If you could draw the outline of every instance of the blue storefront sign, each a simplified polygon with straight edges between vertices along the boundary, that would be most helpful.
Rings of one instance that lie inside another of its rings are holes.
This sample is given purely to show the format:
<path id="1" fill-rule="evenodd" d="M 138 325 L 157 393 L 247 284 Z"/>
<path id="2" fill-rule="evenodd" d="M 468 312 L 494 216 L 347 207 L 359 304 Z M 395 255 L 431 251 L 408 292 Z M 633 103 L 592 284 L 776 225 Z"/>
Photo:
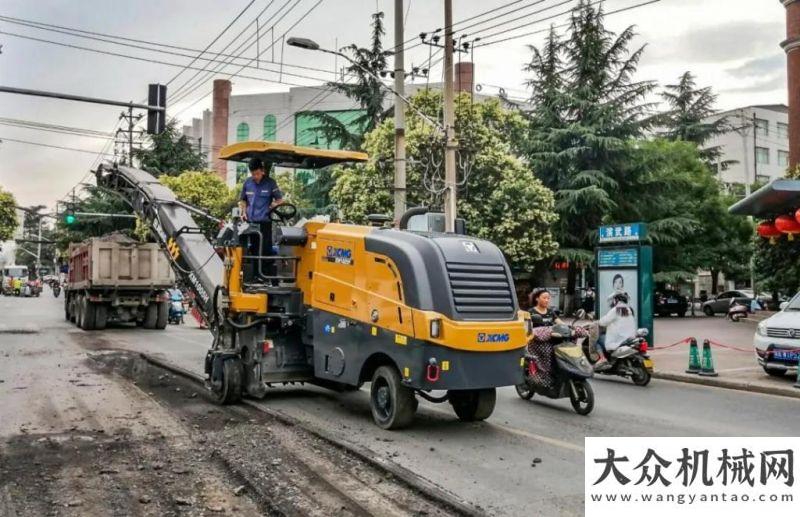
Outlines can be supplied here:
<path id="1" fill-rule="evenodd" d="M 646 226 L 642 223 L 628 223 L 624 224 L 619 224 L 599 227 L 599 243 L 603 244 L 621 242 L 639 242 L 645 239 L 646 235 Z"/>

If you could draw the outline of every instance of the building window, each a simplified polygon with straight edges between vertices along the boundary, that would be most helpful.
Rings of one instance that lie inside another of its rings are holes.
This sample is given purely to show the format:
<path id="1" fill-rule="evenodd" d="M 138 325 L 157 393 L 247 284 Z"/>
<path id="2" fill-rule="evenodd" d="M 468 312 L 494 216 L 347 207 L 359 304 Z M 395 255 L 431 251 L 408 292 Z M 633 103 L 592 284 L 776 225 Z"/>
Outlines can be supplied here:
<path id="1" fill-rule="evenodd" d="M 756 131 L 757 135 L 762 136 L 769 136 L 769 124 L 768 120 L 760 119 L 756 118 L 755 121 Z"/>
<path id="2" fill-rule="evenodd" d="M 236 132 L 236 136 L 237 142 L 241 142 L 249 140 L 249 126 L 246 122 L 241 122 L 237 127 Z"/>
<path id="3" fill-rule="evenodd" d="M 780 138 L 783 138 L 788 139 L 789 125 L 786 123 L 777 122 L 777 133 Z"/>
<path id="4" fill-rule="evenodd" d="M 755 150 L 756 163 L 758 164 L 769 165 L 769 149 L 762 147 L 756 147 Z"/>
<path id="5" fill-rule="evenodd" d="M 276 132 L 276 117 L 270 114 L 265 116 L 263 122 L 263 139 L 269 141 L 274 141 L 277 139 Z"/>
<path id="6" fill-rule="evenodd" d="M 778 165 L 782 167 L 787 167 L 789 163 L 789 153 L 786 151 L 779 150 L 778 153 Z"/>

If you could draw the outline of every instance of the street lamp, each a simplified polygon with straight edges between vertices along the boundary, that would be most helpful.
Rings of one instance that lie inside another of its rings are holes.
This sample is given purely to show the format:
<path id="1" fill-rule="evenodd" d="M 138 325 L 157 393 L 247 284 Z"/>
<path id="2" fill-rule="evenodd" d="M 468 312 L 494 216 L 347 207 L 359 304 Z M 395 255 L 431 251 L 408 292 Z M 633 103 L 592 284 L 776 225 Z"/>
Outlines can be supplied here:
<path id="1" fill-rule="evenodd" d="M 310 39 L 306 38 L 290 37 L 287 41 L 287 45 L 307 50 L 317 51 L 334 55 L 341 57 L 354 65 L 373 78 L 384 88 L 392 93 L 420 116 L 424 120 L 434 127 L 444 132 L 443 126 L 430 118 L 424 113 L 411 104 L 409 99 L 385 84 L 378 76 L 352 59 L 347 55 L 341 52 L 320 47 L 318 43 Z"/>

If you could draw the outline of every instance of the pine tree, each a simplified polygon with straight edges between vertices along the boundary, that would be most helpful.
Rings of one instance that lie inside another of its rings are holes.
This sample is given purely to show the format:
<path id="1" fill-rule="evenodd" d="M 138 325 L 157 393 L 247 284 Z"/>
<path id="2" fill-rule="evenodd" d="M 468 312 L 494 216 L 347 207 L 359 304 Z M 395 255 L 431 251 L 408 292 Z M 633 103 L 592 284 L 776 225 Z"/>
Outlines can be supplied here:
<path id="1" fill-rule="evenodd" d="M 721 117 L 712 121 L 707 120 L 718 112 L 713 108 L 717 98 L 710 87 L 698 88 L 693 74 L 687 70 L 679 79 L 677 84 L 666 85 L 661 95 L 668 105 L 669 109 L 658 118 L 659 124 L 666 128 L 660 133 L 664 137 L 671 140 L 681 140 L 694 143 L 700 148 L 703 159 L 710 163 L 717 162 L 722 153 L 721 147 L 717 146 L 705 148 L 705 144 L 715 136 L 728 132 L 731 128 L 727 117 Z"/>
<path id="2" fill-rule="evenodd" d="M 378 78 L 385 73 L 387 66 L 387 53 L 383 48 L 382 39 L 385 33 L 382 11 L 372 15 L 372 30 L 370 48 L 360 47 L 355 44 L 349 45 L 341 50 L 350 54 L 354 62 L 344 69 L 356 79 L 352 82 L 329 82 L 325 85 L 333 91 L 341 93 L 356 102 L 363 113 L 346 123 L 323 111 L 314 111 L 310 113 L 319 121 L 319 126 L 312 128 L 321 132 L 329 144 L 344 149 L 361 149 L 363 142 L 363 135 L 375 129 L 391 112 L 391 108 L 387 110 L 384 105 L 388 91 Z"/>
<path id="3" fill-rule="evenodd" d="M 529 115 L 530 128 L 526 154 L 536 174 L 556 195 L 556 209 L 560 217 L 556 233 L 561 247 L 557 255 L 571 262 L 568 277 L 568 293 L 574 292 L 578 263 L 591 261 L 593 240 L 597 228 L 611 216 L 630 189 L 629 184 L 634 180 L 629 169 L 632 155 L 636 152 L 633 140 L 641 137 L 652 121 L 649 115 L 652 106 L 643 100 L 656 86 L 651 81 L 634 81 L 633 77 L 644 49 L 627 50 L 635 34 L 632 26 L 617 35 L 605 28 L 603 10 L 586 0 L 582 0 L 572 14 L 567 37 L 562 41 L 552 31 L 541 51 L 533 48 L 533 58 L 528 69 L 534 75 L 529 84 L 534 90 L 531 100 L 534 108 Z"/>

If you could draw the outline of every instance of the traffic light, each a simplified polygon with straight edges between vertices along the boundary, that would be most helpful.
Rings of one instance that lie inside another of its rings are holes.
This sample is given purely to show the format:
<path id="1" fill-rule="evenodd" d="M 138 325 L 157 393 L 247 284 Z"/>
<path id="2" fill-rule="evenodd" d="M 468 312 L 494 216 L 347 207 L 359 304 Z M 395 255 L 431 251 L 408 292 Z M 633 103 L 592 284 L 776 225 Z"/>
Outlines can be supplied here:
<path id="1" fill-rule="evenodd" d="M 148 88 L 148 106 L 163 108 L 163 110 L 148 110 L 147 115 L 147 133 L 153 135 L 161 134 L 165 130 L 166 118 L 166 85 L 156 84 L 150 84 Z"/>
<path id="2" fill-rule="evenodd" d="M 75 223 L 77 219 L 72 208 L 69 208 L 65 213 L 64 217 L 64 221 L 67 226 L 71 225 Z"/>

